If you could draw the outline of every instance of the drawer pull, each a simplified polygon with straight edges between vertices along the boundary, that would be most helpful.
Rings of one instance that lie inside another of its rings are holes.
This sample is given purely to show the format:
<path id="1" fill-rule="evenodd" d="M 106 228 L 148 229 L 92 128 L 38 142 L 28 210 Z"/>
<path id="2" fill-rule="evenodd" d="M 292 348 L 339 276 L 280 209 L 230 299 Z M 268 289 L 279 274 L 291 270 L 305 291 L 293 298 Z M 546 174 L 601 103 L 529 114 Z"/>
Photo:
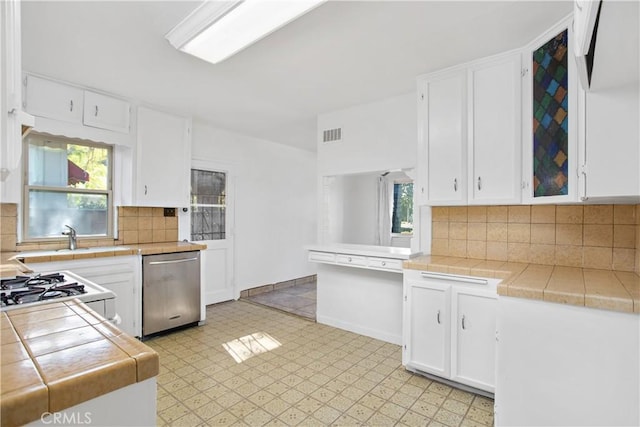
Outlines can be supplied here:
<path id="1" fill-rule="evenodd" d="M 465 317 L 463 314 L 461 321 L 461 326 L 463 330 L 466 330 L 465 321 Z"/>
<path id="2" fill-rule="evenodd" d="M 469 277 L 455 276 L 446 274 L 427 272 L 421 272 L 421 276 L 426 279 L 434 279 L 451 281 L 482 285 L 487 285 L 489 280 L 477 278 L 479 279 Z"/>
<path id="3" fill-rule="evenodd" d="M 352 262 L 352 258 L 350 257 L 348 257 L 348 262 Z"/>
<path id="4" fill-rule="evenodd" d="M 441 324 L 440 315 L 440 310 L 438 310 L 437 315 L 437 323 L 440 324 Z"/>
<path id="5" fill-rule="evenodd" d="M 386 263 L 384 260 L 381 265 L 384 267 L 385 265 L 386 267 Z"/>

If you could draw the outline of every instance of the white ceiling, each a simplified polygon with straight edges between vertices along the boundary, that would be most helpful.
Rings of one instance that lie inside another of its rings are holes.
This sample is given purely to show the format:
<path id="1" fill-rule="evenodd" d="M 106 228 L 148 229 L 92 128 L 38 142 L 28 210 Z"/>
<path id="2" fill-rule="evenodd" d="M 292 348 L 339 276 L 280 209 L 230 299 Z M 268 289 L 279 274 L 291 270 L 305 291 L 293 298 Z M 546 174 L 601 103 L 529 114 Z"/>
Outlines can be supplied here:
<path id="1" fill-rule="evenodd" d="M 22 2 L 23 40 L 23 65 L 26 70 L 132 98 L 208 122 L 218 127 L 312 151 L 316 149 L 316 118 L 318 114 L 414 91 L 416 75 L 521 46 L 571 11 L 572 1 L 502 1 L 498 2 L 424 1 L 330 1 L 224 62 L 213 65 L 175 50 L 164 38 L 165 34 L 200 3 L 181 1 L 107 1 Z"/>

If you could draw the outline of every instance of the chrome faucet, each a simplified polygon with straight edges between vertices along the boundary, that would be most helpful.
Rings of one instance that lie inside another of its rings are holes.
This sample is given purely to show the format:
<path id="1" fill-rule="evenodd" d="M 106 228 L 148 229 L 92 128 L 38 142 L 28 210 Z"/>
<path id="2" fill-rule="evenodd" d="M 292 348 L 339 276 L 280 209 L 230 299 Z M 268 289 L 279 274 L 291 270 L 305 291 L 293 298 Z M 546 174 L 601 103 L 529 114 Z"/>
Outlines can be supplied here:
<path id="1" fill-rule="evenodd" d="M 69 250 L 73 250 L 77 249 L 77 242 L 76 237 L 77 239 L 77 233 L 75 229 L 68 225 L 64 225 L 70 230 L 62 232 L 63 235 L 68 235 L 69 237 Z"/>

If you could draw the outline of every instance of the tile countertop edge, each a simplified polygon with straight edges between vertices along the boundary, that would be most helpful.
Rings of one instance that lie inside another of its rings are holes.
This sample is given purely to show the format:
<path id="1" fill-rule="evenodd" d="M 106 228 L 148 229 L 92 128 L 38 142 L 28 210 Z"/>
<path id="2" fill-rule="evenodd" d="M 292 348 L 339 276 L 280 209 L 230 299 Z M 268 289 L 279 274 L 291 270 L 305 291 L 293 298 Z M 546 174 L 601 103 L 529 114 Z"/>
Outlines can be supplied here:
<path id="1" fill-rule="evenodd" d="M 459 275 L 466 275 L 504 279 L 497 286 L 498 295 L 520 298 L 540 300 L 551 303 L 556 303 L 621 312 L 640 314 L 640 275 L 632 272 L 623 272 L 608 270 L 596 270 L 584 268 L 575 268 L 571 277 L 566 277 L 566 267 L 549 265 L 517 263 L 442 256 L 424 255 L 404 261 L 403 268 L 407 269 L 431 271 Z M 594 271 L 599 273 L 594 280 Z"/>
<path id="2" fill-rule="evenodd" d="M 384 246 L 349 244 L 334 243 L 332 244 L 318 244 L 308 245 L 304 248 L 309 251 L 323 252 L 339 254 L 356 255 L 383 258 L 388 258 L 404 260 L 410 260 L 422 254 L 420 253 L 412 252 L 410 248 Z"/>
<path id="3" fill-rule="evenodd" d="M 13 364 L 20 363 L 23 370 L 31 367 L 38 379 L 26 382 L 20 372 L 13 372 L 13 377 L 2 375 L 2 425 L 19 425 L 38 420 L 43 413 L 63 410 L 123 387 L 146 380 L 159 374 L 159 355 L 154 350 L 110 324 L 78 300 L 61 303 L 53 301 L 39 306 L 37 311 L 32 308 L 2 312 L 3 328 L 15 330 L 12 318 L 28 315 L 36 319 L 46 310 L 58 310 L 63 306 L 67 307 L 66 315 L 52 319 L 65 323 L 69 317 L 79 317 L 87 321 L 82 315 L 93 315 L 97 322 L 89 321 L 83 327 L 92 327 L 102 338 L 98 340 L 84 340 L 80 335 L 76 344 L 69 345 L 50 353 L 44 353 L 39 356 L 33 355 L 29 344 L 33 341 L 16 333 L 17 340 L 25 350 L 24 359 Z M 87 364 L 77 372 L 64 368 L 61 374 L 56 374 L 54 365 L 42 365 L 43 358 L 51 358 L 77 347 L 90 346 L 102 341 L 116 352 L 112 360 L 108 358 L 101 363 Z M 3 341 L 2 348 L 11 344 Z"/>

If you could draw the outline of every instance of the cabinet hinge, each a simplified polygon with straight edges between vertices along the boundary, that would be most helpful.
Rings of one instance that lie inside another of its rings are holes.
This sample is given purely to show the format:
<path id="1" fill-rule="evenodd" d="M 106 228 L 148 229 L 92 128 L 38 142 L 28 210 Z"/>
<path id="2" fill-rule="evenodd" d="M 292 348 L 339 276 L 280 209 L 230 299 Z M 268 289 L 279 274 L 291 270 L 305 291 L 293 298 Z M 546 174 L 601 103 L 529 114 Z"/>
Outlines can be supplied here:
<path id="1" fill-rule="evenodd" d="M 521 71 L 521 77 L 525 77 L 529 70 L 527 69 L 529 68 L 522 68 Z"/>

